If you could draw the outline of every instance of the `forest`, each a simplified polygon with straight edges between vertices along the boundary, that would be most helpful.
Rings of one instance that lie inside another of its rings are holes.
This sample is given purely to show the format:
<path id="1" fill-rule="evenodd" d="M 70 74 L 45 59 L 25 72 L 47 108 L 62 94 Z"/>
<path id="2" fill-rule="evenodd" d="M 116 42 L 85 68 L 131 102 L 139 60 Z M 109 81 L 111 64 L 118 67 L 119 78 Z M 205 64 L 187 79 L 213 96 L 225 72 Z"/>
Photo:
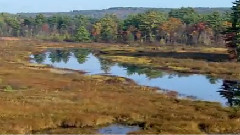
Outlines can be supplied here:
<path id="1" fill-rule="evenodd" d="M 231 12 L 217 12 L 217 11 L 205 13 L 205 14 L 197 12 L 194 8 L 180 8 L 178 9 L 172 9 L 168 12 L 162 12 L 154 9 L 141 13 L 129 15 L 125 19 L 119 18 L 114 14 L 107 14 L 100 18 L 94 18 L 82 15 L 62 15 L 58 14 L 50 16 L 46 16 L 43 14 L 38 14 L 34 17 L 21 15 L 15 15 L 3 13 L 0 16 L 0 36 L 9 36 L 33 38 L 55 41 L 80 42 L 96 42 L 141 44 L 146 43 L 160 45 L 173 44 L 198 45 L 224 45 L 225 41 L 222 33 L 229 27 L 232 25 L 231 20 Z"/>

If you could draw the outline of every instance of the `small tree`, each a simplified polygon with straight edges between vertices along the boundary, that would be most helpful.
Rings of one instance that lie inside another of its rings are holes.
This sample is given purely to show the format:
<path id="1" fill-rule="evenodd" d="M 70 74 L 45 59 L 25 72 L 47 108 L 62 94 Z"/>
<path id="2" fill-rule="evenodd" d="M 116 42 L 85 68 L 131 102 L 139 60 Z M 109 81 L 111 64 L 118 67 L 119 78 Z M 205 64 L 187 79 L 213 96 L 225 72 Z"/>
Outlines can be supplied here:
<path id="1" fill-rule="evenodd" d="M 82 42 L 89 42 L 90 40 L 90 34 L 86 28 L 82 26 L 80 26 L 77 30 L 77 31 L 75 35 L 75 41 Z"/>
<path id="2" fill-rule="evenodd" d="M 233 59 L 237 59 L 235 60 L 240 61 L 240 0 L 236 0 L 236 2 L 232 3 L 235 5 L 232 8 L 233 11 L 231 19 L 232 25 L 233 26 L 229 28 L 226 35 L 227 35 L 226 39 L 228 50 L 229 48 L 230 58 Z"/>

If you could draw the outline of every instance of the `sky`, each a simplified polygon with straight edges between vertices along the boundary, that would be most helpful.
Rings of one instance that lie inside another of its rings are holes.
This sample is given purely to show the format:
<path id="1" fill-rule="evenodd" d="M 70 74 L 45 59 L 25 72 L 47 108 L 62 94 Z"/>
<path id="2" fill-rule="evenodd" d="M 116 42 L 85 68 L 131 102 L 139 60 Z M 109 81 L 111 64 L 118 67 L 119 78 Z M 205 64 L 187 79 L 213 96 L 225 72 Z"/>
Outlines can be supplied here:
<path id="1" fill-rule="evenodd" d="M 165 8 L 169 8 L 190 7 L 231 7 L 234 0 L 0 0 L 0 12 L 18 13 L 23 12 L 60 12 L 64 11 L 81 10 L 103 9 L 106 9 L 112 7 L 144 7 Z"/>

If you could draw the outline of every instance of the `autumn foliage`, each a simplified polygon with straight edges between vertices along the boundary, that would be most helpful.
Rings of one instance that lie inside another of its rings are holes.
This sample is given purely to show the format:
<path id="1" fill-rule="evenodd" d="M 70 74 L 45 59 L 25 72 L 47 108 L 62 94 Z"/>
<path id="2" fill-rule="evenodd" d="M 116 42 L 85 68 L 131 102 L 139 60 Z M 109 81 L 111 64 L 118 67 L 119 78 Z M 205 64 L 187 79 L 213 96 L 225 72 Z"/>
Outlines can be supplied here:
<path id="1" fill-rule="evenodd" d="M 156 45 L 171 45 L 176 44 L 199 45 L 222 45 L 225 43 L 221 33 L 227 29 L 232 23 L 229 18 L 229 14 L 222 14 L 218 12 L 215 12 L 207 14 L 200 14 L 192 8 L 181 8 L 179 9 L 173 9 L 168 13 L 161 12 L 154 10 L 150 10 L 142 13 L 126 16 L 125 19 L 120 19 L 115 15 L 108 14 L 101 18 L 93 18 L 81 15 L 71 16 L 62 15 L 44 16 L 43 14 L 39 14 L 34 17 L 26 17 L 3 14 L 0 15 L 0 36 L 5 37 L 9 36 L 34 38 L 35 37 L 48 40 L 78 42 L 85 41 L 86 38 L 88 42 L 109 42 L 132 43 L 143 44 L 148 43 L 152 43 Z"/>

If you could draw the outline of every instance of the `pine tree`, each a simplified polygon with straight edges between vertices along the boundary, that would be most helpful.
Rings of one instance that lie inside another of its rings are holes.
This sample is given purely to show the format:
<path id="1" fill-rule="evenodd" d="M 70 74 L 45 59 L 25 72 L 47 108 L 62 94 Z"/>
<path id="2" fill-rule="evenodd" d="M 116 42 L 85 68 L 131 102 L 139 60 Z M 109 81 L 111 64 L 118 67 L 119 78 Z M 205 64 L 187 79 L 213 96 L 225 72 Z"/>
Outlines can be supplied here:
<path id="1" fill-rule="evenodd" d="M 232 27 L 228 29 L 226 36 L 226 40 L 228 49 L 229 49 L 230 57 L 232 59 L 237 59 L 235 60 L 240 61 L 240 0 L 236 0 L 236 2 L 232 3 L 235 5 L 232 8 L 233 11 L 231 17 Z"/>
<path id="2" fill-rule="evenodd" d="M 75 40 L 79 42 L 86 42 L 90 41 L 90 34 L 87 29 L 83 26 L 80 26 L 77 30 L 76 34 L 75 35 Z"/>

